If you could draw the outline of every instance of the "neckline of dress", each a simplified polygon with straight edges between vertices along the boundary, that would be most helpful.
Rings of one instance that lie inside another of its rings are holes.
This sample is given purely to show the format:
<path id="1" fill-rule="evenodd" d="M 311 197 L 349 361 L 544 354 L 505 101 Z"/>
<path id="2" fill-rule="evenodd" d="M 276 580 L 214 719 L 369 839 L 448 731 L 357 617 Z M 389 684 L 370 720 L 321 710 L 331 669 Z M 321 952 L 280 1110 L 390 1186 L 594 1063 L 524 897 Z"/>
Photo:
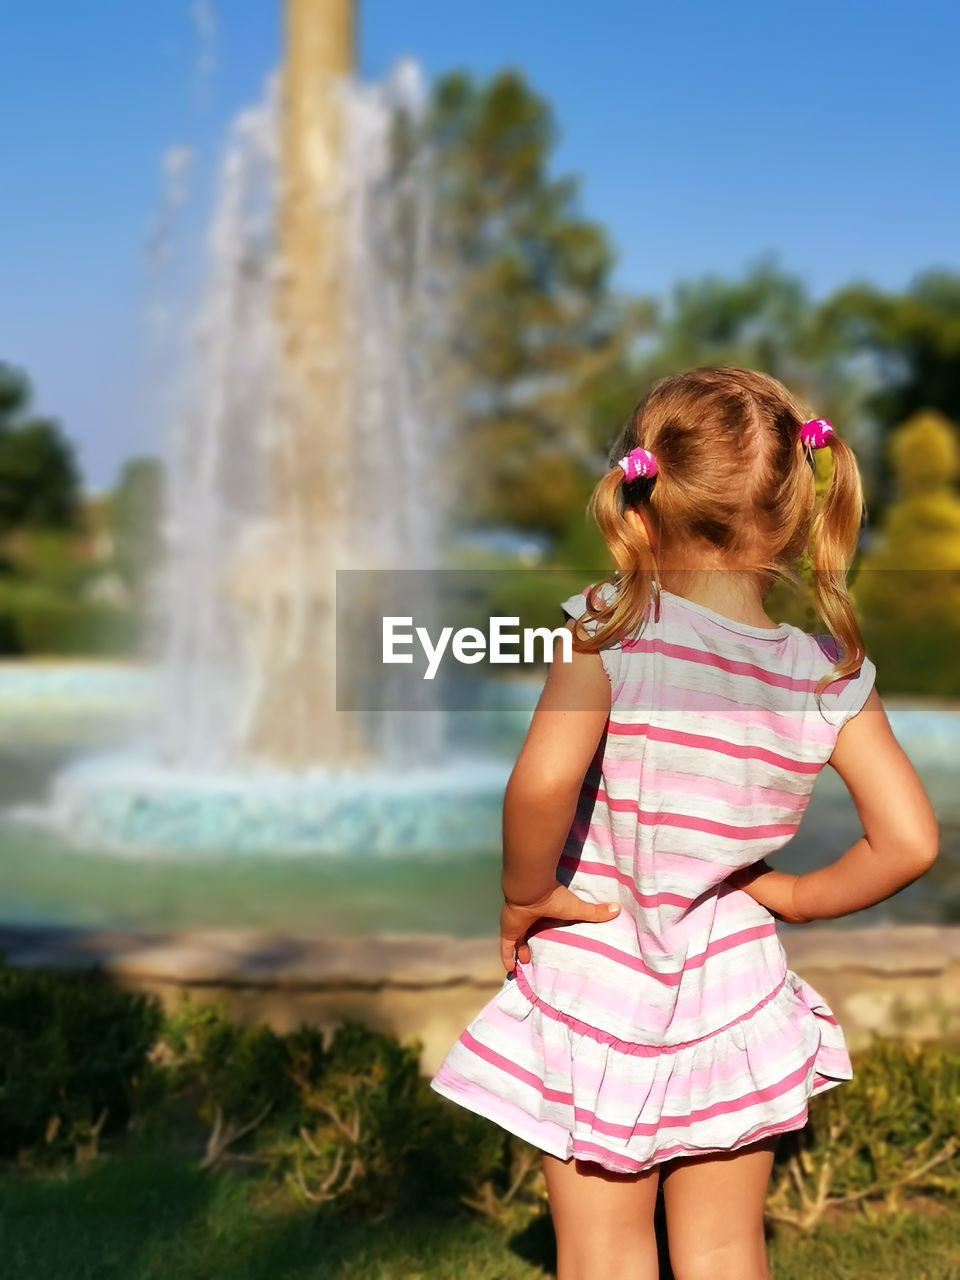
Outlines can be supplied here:
<path id="1" fill-rule="evenodd" d="M 765 639 L 778 639 L 788 634 L 791 629 L 789 623 L 781 623 L 774 627 L 759 627 L 737 621 L 706 606 L 664 589 L 660 588 L 660 595 L 689 609 L 732 631 L 754 637 Z"/>

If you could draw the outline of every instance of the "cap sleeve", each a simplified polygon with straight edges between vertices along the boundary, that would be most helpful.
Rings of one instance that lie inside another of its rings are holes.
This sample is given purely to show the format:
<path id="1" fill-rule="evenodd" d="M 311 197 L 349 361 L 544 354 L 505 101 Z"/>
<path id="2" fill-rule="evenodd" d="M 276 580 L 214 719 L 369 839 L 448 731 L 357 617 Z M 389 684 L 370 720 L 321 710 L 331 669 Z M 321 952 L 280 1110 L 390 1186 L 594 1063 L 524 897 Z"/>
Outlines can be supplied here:
<path id="1" fill-rule="evenodd" d="M 861 710 L 875 685 L 876 667 L 869 658 L 864 657 L 861 667 L 851 675 L 840 679 L 825 688 L 821 701 L 822 714 L 837 731 Z M 835 645 L 831 647 L 828 636 L 820 648 L 828 655 L 832 666 L 836 661 L 837 649 Z"/>
<path id="2" fill-rule="evenodd" d="M 618 639 L 604 644 L 598 652 L 612 687 L 616 688 L 621 678 L 622 645 Z M 573 620 L 580 619 L 587 612 L 588 606 L 587 596 L 593 587 L 588 587 L 584 592 L 571 596 L 562 602 L 561 607 L 567 618 Z M 608 603 L 615 595 L 616 590 L 613 584 L 605 583 L 600 586 L 598 593 L 601 599 Z M 595 619 L 589 618 L 584 621 L 584 628 L 590 636 L 595 634 L 598 625 Z"/>

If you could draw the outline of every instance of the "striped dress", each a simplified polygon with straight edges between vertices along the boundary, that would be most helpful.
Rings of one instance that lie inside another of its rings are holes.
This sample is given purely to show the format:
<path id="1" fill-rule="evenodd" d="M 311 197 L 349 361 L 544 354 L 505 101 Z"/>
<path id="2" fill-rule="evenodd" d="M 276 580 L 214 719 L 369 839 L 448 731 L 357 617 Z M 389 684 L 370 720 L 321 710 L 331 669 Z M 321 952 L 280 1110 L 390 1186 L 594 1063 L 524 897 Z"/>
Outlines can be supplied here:
<path id="1" fill-rule="evenodd" d="M 432 1081 L 433 1089 L 562 1160 L 575 1156 L 621 1172 L 637 1172 L 672 1157 L 729 1150 L 807 1124 L 808 1098 L 853 1077 L 842 1029 L 822 997 L 788 967 L 772 914 L 726 878 L 782 847 L 793 836 L 842 725 L 862 707 L 874 683 L 875 667 L 866 659 L 856 675 L 831 683 L 818 702 L 814 686 L 836 661 L 835 643 L 785 624 L 770 629 L 746 625 L 663 590 L 632 638 L 604 647 L 600 655 L 612 685 L 607 730 L 582 786 L 577 815 L 559 860 L 558 878 L 586 901 L 621 903 L 614 921 L 541 927 L 530 939 L 531 960 L 517 967 L 453 1045 Z M 562 605 L 569 618 L 583 615 L 587 600 L 579 594 Z"/>

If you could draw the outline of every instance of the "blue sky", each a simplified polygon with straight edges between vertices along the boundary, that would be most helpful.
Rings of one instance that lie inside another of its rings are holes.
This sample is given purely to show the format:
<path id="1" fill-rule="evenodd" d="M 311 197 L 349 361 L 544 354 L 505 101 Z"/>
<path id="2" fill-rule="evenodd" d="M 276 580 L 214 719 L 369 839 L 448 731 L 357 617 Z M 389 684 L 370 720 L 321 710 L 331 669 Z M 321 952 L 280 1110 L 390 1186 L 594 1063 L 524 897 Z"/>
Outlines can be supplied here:
<path id="1" fill-rule="evenodd" d="M 683 3 L 653 5 L 640 0 L 484 0 L 363 0 L 360 47 L 361 72 L 378 77 L 401 55 L 415 55 L 430 76 L 460 66 L 484 75 L 506 66 L 524 68 L 534 86 L 553 102 L 562 134 L 555 169 L 581 174 L 584 211 L 607 225 L 620 255 L 616 279 L 623 288 L 661 293 L 675 280 L 709 271 L 736 274 L 761 253 L 775 251 L 783 266 L 804 276 L 818 295 L 854 277 L 897 289 L 924 266 L 960 267 L 957 67 L 960 9 L 942 2 Z M 5 6 L 0 111 L 4 140 L 0 187 L 0 356 L 32 372 L 41 409 L 58 415 L 80 447 L 81 465 L 94 487 L 111 482 L 121 458 L 153 446 L 163 415 L 146 373 L 142 316 L 150 285 L 144 250 L 161 205 L 161 155 L 176 144 L 194 147 L 200 173 L 208 173 L 231 115 L 258 96 L 266 73 L 279 59 L 280 25 L 277 0 L 18 0 Z M 201 183 L 187 212 L 204 208 Z"/>

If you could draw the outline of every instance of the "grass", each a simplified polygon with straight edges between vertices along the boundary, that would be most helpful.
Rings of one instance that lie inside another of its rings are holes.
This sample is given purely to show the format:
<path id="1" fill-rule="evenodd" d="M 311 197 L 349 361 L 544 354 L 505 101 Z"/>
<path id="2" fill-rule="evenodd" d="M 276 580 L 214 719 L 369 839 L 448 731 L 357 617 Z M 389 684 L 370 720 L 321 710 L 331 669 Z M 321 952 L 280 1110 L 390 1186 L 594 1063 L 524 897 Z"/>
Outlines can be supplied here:
<path id="1" fill-rule="evenodd" d="M 66 1176 L 8 1175 L 0 1185 L 0 1253 L 4 1280 L 181 1280 L 344 1280 L 349 1278 L 434 1277 L 521 1280 L 545 1274 L 511 1252 L 506 1236 L 490 1224 L 450 1216 L 378 1225 L 337 1223 L 335 1219 L 295 1209 L 288 1201 L 259 1203 L 258 1187 L 229 1176 L 205 1175 L 174 1158 L 142 1158 L 100 1164 L 87 1173 Z"/>
<path id="2" fill-rule="evenodd" d="M 858 1215 L 822 1224 L 810 1237 L 803 1237 L 788 1229 L 778 1232 L 769 1249 L 772 1280 L 951 1280 L 960 1274 L 960 1214 L 956 1207 L 919 1199 L 899 1213 L 873 1223 Z"/>
<path id="3" fill-rule="evenodd" d="M 201 1280 L 534 1280 L 553 1274 L 552 1230 L 545 1213 L 513 1229 L 446 1208 L 374 1224 L 337 1221 L 335 1214 L 308 1212 L 258 1178 L 202 1173 L 182 1150 L 142 1143 L 100 1158 L 89 1170 L 49 1173 L 10 1171 L 0 1177 L 0 1252 L 3 1280 Z M 833 1220 L 808 1238 L 782 1227 L 771 1233 L 769 1248 L 773 1280 L 949 1280 L 960 1274 L 960 1212 L 944 1203 L 928 1199 L 874 1223 L 853 1214 Z"/>

